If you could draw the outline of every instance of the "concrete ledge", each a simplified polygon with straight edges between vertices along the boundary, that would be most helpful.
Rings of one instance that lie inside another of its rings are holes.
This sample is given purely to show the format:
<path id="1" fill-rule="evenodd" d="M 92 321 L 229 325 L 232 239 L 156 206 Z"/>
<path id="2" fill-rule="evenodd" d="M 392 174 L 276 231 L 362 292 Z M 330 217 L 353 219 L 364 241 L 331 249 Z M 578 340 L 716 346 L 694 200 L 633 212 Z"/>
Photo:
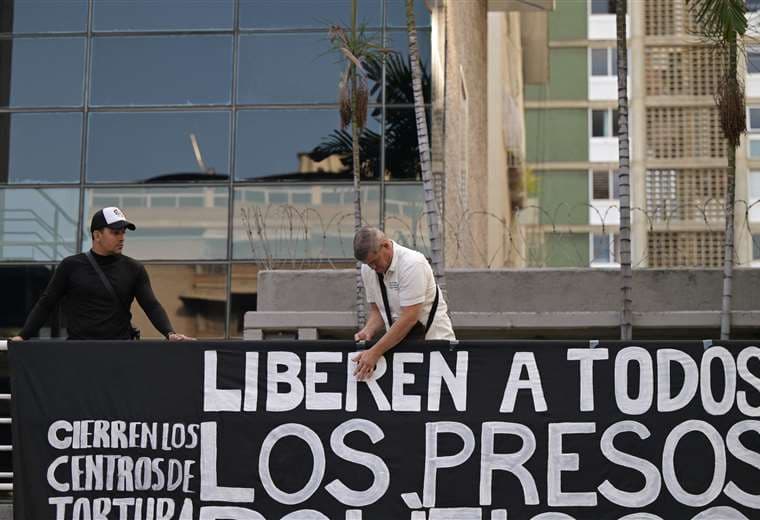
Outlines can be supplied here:
<path id="1" fill-rule="evenodd" d="M 457 333 L 469 331 L 492 331 L 522 329 L 531 330 L 577 330 L 615 328 L 620 326 L 620 313 L 615 311 L 594 312 L 580 311 L 576 312 L 451 312 L 452 322 Z M 264 339 L 266 332 L 279 331 L 303 339 L 315 339 L 323 332 L 342 332 L 347 333 L 356 329 L 355 313 L 347 311 L 326 312 L 322 311 L 260 311 L 246 313 L 244 321 L 245 339 Z M 633 323 L 635 328 L 658 328 L 701 329 L 718 327 L 720 323 L 720 311 L 660 311 L 656 312 L 634 312 Z M 756 327 L 760 320 L 760 311 L 733 311 L 732 316 L 732 326 L 748 328 Z"/>
<path id="2" fill-rule="evenodd" d="M 448 288 L 447 301 L 457 333 L 464 339 L 537 339 L 583 337 L 611 339 L 619 336 L 619 313 L 621 309 L 620 271 L 612 269 L 451 269 L 446 272 Z M 290 331 L 286 337 L 296 337 L 296 329 L 314 329 L 325 338 L 346 339 L 355 328 L 354 320 L 355 269 L 333 270 L 280 270 L 260 271 L 258 277 L 258 313 L 245 316 L 245 339 L 263 339 L 268 330 L 274 335 L 285 329 Z M 640 269 L 633 272 L 633 307 L 634 335 L 637 339 L 694 338 L 718 338 L 722 290 L 722 269 Z M 760 304 L 757 296 L 760 292 L 760 269 L 735 269 L 731 336 L 735 339 L 760 339 Z M 314 330 L 304 330 L 302 336 L 313 337 Z"/>
<path id="3" fill-rule="evenodd" d="M 354 328 L 356 323 L 356 318 L 354 312 L 316 311 L 295 311 L 291 312 L 279 311 L 258 311 L 245 313 L 244 322 L 244 328 L 258 328 L 268 330 L 305 328 L 309 327 L 316 328 Z"/>
<path id="4" fill-rule="evenodd" d="M 621 308 L 620 271 L 608 269 L 533 269 L 499 270 L 452 269 L 447 271 L 448 296 L 449 310 L 456 312 L 599 312 L 616 311 Z M 337 269 L 333 270 L 279 270 L 261 271 L 258 275 L 258 311 L 350 311 L 354 310 L 355 269 Z M 719 311 L 721 307 L 722 285 L 722 271 L 718 269 L 640 269 L 633 272 L 633 312 Z M 736 311 L 752 311 L 760 309 L 757 296 L 760 292 L 760 269 L 735 269 L 732 308 Z"/>

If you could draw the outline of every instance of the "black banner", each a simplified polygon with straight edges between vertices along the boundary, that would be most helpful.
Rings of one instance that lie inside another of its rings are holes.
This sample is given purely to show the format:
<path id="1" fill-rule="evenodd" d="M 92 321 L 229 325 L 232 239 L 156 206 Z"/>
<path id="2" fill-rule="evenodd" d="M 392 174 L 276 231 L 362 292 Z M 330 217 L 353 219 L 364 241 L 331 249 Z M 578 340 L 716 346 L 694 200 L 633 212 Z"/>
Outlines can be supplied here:
<path id="1" fill-rule="evenodd" d="M 749 343 L 647 342 L 634 344 L 573 342 L 464 341 L 455 347 L 435 342 L 398 346 L 381 361 L 371 382 L 357 382 L 353 376 L 353 342 L 142 342 L 27 342 L 10 344 L 13 402 L 15 519 L 22 520 L 392 520 L 721 519 L 760 518 L 760 348 Z"/>

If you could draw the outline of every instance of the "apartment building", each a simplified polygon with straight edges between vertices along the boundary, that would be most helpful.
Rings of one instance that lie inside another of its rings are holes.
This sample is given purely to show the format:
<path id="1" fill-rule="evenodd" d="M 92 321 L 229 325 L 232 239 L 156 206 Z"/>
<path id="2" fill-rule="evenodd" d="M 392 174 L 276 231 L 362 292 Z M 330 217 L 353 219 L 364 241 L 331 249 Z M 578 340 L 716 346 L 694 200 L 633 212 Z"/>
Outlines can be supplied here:
<path id="1" fill-rule="evenodd" d="M 722 264 L 727 154 L 713 97 L 724 67 L 719 54 L 697 35 L 693 20 L 684 0 L 642 0 L 628 2 L 628 61 L 629 129 L 631 142 L 632 250 L 634 267 L 715 267 Z M 550 79 L 546 86 L 526 86 L 526 146 L 533 179 L 530 205 L 537 209 L 525 215 L 531 243 L 529 265 L 610 267 L 617 265 L 619 222 L 618 178 L 616 15 L 614 0 L 573 0 L 559 3 L 549 17 Z M 755 165 L 760 156 L 760 134 L 760 106 L 758 98 L 758 55 L 749 35 L 746 75 L 749 132 L 737 156 L 736 263 L 743 266 L 757 265 L 760 227 L 757 199 L 760 195 L 760 173 Z M 759 6 L 749 1 L 751 27 Z"/>

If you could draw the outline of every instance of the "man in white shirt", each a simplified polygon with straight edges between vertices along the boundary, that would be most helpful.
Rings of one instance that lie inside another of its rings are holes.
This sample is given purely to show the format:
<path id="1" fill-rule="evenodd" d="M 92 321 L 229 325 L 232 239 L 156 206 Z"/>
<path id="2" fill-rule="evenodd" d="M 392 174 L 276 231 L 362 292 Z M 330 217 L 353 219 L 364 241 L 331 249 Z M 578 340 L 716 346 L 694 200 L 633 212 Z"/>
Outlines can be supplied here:
<path id="1" fill-rule="evenodd" d="M 366 326 L 355 334 L 355 341 L 370 340 L 384 327 L 386 332 L 374 346 L 352 358 L 357 364 L 355 371 L 356 378 L 363 381 L 372 374 L 378 359 L 404 339 L 456 340 L 447 311 L 447 306 L 436 284 L 433 272 L 426 258 L 421 253 L 402 246 L 389 239 L 377 228 L 366 226 L 357 232 L 354 238 L 354 256 L 363 263 L 361 273 L 369 307 L 369 313 Z"/>

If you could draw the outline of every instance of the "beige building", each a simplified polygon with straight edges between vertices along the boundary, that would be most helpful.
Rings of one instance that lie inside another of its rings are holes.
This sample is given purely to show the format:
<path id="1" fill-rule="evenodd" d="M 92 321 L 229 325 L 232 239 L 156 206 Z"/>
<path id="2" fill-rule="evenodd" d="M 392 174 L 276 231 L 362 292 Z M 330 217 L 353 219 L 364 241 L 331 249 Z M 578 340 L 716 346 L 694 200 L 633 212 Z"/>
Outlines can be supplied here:
<path id="1" fill-rule="evenodd" d="M 446 265 L 450 267 L 501 267 L 522 265 L 524 244 L 514 216 L 524 204 L 525 135 L 523 117 L 523 88 L 526 74 L 532 82 L 546 81 L 548 67 L 547 38 L 547 12 L 554 8 L 554 0 L 538 1 L 475 0 L 464 2 L 449 0 L 437 2 L 433 15 L 432 56 L 433 78 L 433 113 L 432 136 L 434 171 L 441 185 L 445 185 L 444 208 Z"/>

